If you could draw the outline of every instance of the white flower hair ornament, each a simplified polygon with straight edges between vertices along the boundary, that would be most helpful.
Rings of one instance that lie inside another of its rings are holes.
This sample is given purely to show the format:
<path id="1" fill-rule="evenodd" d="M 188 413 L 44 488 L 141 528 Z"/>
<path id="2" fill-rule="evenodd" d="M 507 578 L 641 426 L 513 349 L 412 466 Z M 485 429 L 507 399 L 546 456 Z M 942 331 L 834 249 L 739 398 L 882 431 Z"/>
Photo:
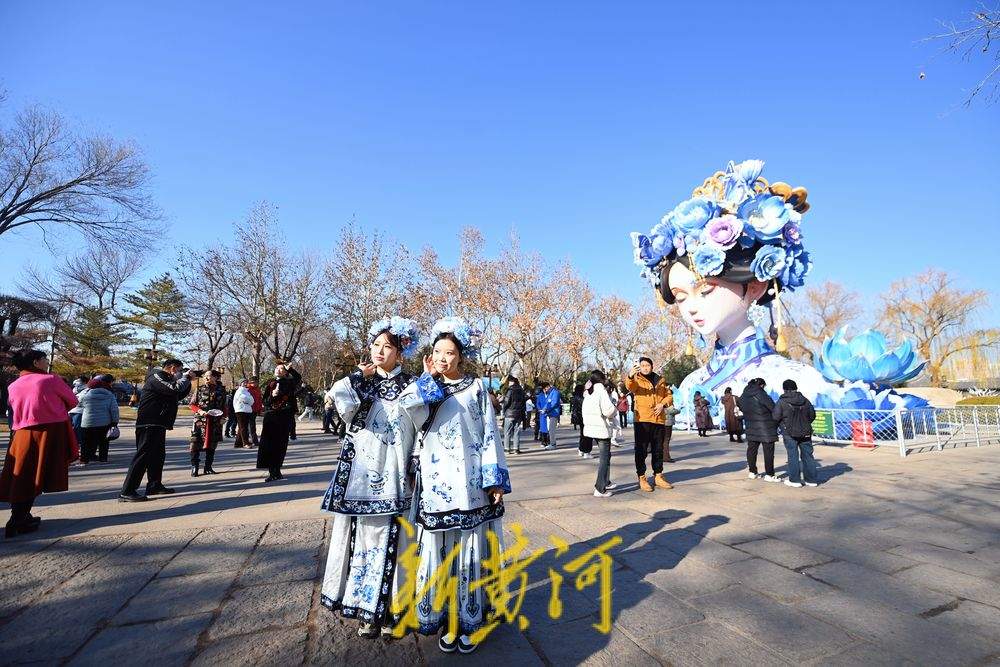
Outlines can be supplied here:
<path id="1" fill-rule="evenodd" d="M 432 341 L 440 335 L 447 333 L 453 334 L 460 344 L 462 356 L 471 361 L 479 361 L 482 334 L 461 317 L 449 316 L 439 320 L 434 324 L 431 334 Z"/>
<path id="2" fill-rule="evenodd" d="M 420 336 L 415 322 L 409 319 L 397 316 L 393 316 L 378 321 L 372 325 L 369 331 L 369 344 L 373 343 L 382 333 L 387 332 L 399 338 L 401 348 L 400 353 L 406 357 L 410 357 L 419 350 Z"/>

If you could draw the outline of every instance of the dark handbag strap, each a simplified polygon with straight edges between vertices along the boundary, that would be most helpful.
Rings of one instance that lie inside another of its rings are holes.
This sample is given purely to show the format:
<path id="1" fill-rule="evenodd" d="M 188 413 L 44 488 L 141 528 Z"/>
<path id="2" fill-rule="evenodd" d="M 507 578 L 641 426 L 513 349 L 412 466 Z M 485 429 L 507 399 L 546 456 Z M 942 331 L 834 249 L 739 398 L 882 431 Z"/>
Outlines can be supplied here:
<path id="1" fill-rule="evenodd" d="M 419 464 L 419 451 L 414 456 L 417 462 L 414 471 L 414 477 L 413 492 L 408 519 L 411 525 L 416 525 L 417 518 L 419 511 L 419 503 L 422 490 L 421 475 Z M 419 450 L 423 450 L 423 441 L 429 431 L 438 410 L 447 398 L 447 397 L 431 405 L 427 419 L 423 423 L 419 431 L 418 442 Z"/>

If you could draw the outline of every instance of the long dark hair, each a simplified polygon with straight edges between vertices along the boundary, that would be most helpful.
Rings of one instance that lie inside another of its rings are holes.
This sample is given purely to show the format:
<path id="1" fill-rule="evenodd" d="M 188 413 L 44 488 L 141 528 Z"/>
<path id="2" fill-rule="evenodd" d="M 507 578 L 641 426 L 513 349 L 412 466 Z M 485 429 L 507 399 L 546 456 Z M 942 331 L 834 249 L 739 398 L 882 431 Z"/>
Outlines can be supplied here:
<path id="1" fill-rule="evenodd" d="M 589 381 L 590 379 L 591 386 L 588 391 L 589 395 L 593 393 L 595 384 L 606 385 L 607 381 L 605 373 L 598 369 L 591 371 Z"/>

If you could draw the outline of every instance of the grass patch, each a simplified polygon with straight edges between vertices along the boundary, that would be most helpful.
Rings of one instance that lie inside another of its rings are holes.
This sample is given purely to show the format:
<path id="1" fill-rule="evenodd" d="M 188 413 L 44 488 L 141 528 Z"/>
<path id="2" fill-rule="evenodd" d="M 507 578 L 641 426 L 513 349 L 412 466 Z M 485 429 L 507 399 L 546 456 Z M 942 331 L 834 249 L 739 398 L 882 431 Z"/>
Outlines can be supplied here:
<path id="1" fill-rule="evenodd" d="M 974 397 L 971 397 L 959 400 L 955 405 L 962 406 L 973 406 L 977 405 L 996 406 L 1000 406 L 1000 396 L 978 396 Z"/>

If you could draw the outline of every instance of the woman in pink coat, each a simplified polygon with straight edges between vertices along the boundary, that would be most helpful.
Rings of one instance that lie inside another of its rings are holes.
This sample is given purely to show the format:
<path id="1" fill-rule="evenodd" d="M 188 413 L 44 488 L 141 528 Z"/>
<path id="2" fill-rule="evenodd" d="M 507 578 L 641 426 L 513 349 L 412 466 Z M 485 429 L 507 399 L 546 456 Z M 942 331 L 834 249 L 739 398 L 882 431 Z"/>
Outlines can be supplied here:
<path id="1" fill-rule="evenodd" d="M 11 503 L 11 517 L 6 525 L 5 534 L 7 538 L 37 530 L 41 520 L 30 513 L 35 498 L 42 493 L 66 491 L 68 487 L 68 470 L 70 463 L 80 455 L 67 410 L 77 406 L 77 399 L 67 384 L 59 377 L 46 372 L 47 360 L 45 353 L 34 350 L 13 353 L 13 363 L 20 372 L 18 378 L 9 385 L 9 402 L 13 415 L 14 434 L 9 446 L 0 477 L 0 500 Z"/>

